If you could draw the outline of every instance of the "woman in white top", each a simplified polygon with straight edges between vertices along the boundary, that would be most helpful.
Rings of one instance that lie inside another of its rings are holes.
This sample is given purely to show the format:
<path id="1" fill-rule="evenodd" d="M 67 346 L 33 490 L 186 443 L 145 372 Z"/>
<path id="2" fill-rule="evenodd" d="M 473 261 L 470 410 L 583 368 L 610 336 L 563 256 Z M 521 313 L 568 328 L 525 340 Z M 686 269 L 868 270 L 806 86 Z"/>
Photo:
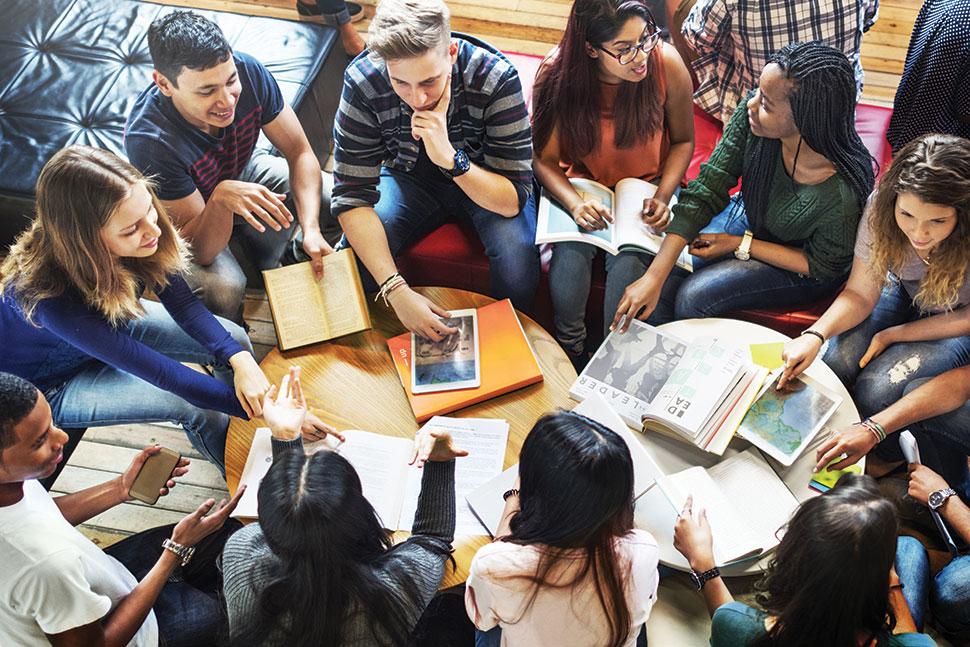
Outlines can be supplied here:
<path id="1" fill-rule="evenodd" d="M 495 542 L 479 550 L 472 563 L 465 598 L 467 612 L 478 630 L 476 646 L 623 647 L 646 643 L 643 628 L 657 595 L 659 551 L 656 541 L 648 532 L 634 529 L 633 463 L 627 446 L 615 432 L 579 414 L 563 412 L 542 417 L 535 425 L 522 446 L 519 468 L 520 487 L 505 493 L 506 505 Z"/>

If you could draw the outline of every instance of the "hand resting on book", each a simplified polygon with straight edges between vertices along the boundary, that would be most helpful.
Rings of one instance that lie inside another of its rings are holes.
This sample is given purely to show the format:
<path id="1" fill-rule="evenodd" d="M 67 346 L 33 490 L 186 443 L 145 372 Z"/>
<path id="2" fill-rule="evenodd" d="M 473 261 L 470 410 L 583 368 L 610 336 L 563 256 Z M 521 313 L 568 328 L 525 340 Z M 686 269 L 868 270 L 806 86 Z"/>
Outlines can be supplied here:
<path id="1" fill-rule="evenodd" d="M 415 441 L 414 452 L 409 464 L 422 468 L 427 461 L 433 461 L 444 462 L 455 458 L 468 456 L 468 451 L 453 447 L 453 438 L 449 432 L 435 429 L 430 425 L 426 425 L 419 431 Z"/>

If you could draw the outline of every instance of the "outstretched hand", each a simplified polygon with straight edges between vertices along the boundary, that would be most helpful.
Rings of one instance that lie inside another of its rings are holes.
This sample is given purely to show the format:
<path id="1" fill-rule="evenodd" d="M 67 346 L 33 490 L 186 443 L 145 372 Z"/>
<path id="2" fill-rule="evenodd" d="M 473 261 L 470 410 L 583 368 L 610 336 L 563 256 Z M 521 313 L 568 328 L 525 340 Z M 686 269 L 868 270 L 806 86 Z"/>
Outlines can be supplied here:
<path id="1" fill-rule="evenodd" d="M 420 430 L 415 440 L 414 452 L 409 463 L 411 465 L 417 464 L 417 468 L 422 468 L 427 461 L 433 461 L 444 462 L 459 457 L 463 457 L 469 455 L 466 450 L 456 448 L 452 446 L 453 438 L 449 432 L 435 429 L 429 425 Z"/>
<path id="2" fill-rule="evenodd" d="M 302 387 L 300 366 L 291 366 L 287 375 L 283 377 L 279 386 L 273 385 L 263 398 L 263 418 L 275 437 L 287 440 L 294 440 L 300 433 L 309 442 L 318 441 L 331 434 L 342 442 L 345 438 L 333 427 L 325 423 L 308 410 Z"/>

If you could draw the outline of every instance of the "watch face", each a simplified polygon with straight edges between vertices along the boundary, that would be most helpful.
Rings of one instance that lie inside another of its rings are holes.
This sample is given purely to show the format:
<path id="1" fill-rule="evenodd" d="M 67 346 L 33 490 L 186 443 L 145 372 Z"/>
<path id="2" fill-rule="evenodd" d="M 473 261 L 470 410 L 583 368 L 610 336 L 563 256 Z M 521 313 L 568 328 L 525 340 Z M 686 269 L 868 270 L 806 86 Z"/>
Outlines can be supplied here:
<path id="1" fill-rule="evenodd" d="M 692 570 L 688 573 L 693 584 L 698 591 L 702 589 L 704 584 L 701 580 L 699 574 Z"/>
<path id="2" fill-rule="evenodd" d="M 938 508 L 942 505 L 945 500 L 945 498 L 941 491 L 935 491 L 930 494 L 928 498 L 929 507 L 934 510 Z"/>

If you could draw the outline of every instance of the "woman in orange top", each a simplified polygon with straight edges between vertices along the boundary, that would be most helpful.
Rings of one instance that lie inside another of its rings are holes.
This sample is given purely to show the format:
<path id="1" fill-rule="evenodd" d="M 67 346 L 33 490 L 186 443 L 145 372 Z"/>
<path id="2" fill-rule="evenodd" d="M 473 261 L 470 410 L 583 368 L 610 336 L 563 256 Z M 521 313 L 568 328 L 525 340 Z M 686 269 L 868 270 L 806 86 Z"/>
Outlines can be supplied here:
<path id="1" fill-rule="evenodd" d="M 588 178 L 611 188 L 621 179 L 632 177 L 650 181 L 659 186 L 654 197 L 643 201 L 641 216 L 645 223 L 661 230 L 670 218 L 669 202 L 681 183 L 693 152 L 692 85 L 686 66 L 673 47 L 660 41 L 660 32 L 644 0 L 576 0 L 562 40 L 539 71 L 535 85 L 533 127 L 535 176 L 547 193 L 568 210 L 579 227 L 589 232 L 608 229 L 613 218 L 601 199 L 576 191 L 569 178 Z M 555 243 L 550 274 L 556 338 L 576 363 L 585 364 L 585 314 L 596 247 L 583 243 Z M 643 253 L 623 252 L 616 256 L 608 255 L 604 322 L 610 322 L 626 286 L 644 273 L 650 258 Z"/>

